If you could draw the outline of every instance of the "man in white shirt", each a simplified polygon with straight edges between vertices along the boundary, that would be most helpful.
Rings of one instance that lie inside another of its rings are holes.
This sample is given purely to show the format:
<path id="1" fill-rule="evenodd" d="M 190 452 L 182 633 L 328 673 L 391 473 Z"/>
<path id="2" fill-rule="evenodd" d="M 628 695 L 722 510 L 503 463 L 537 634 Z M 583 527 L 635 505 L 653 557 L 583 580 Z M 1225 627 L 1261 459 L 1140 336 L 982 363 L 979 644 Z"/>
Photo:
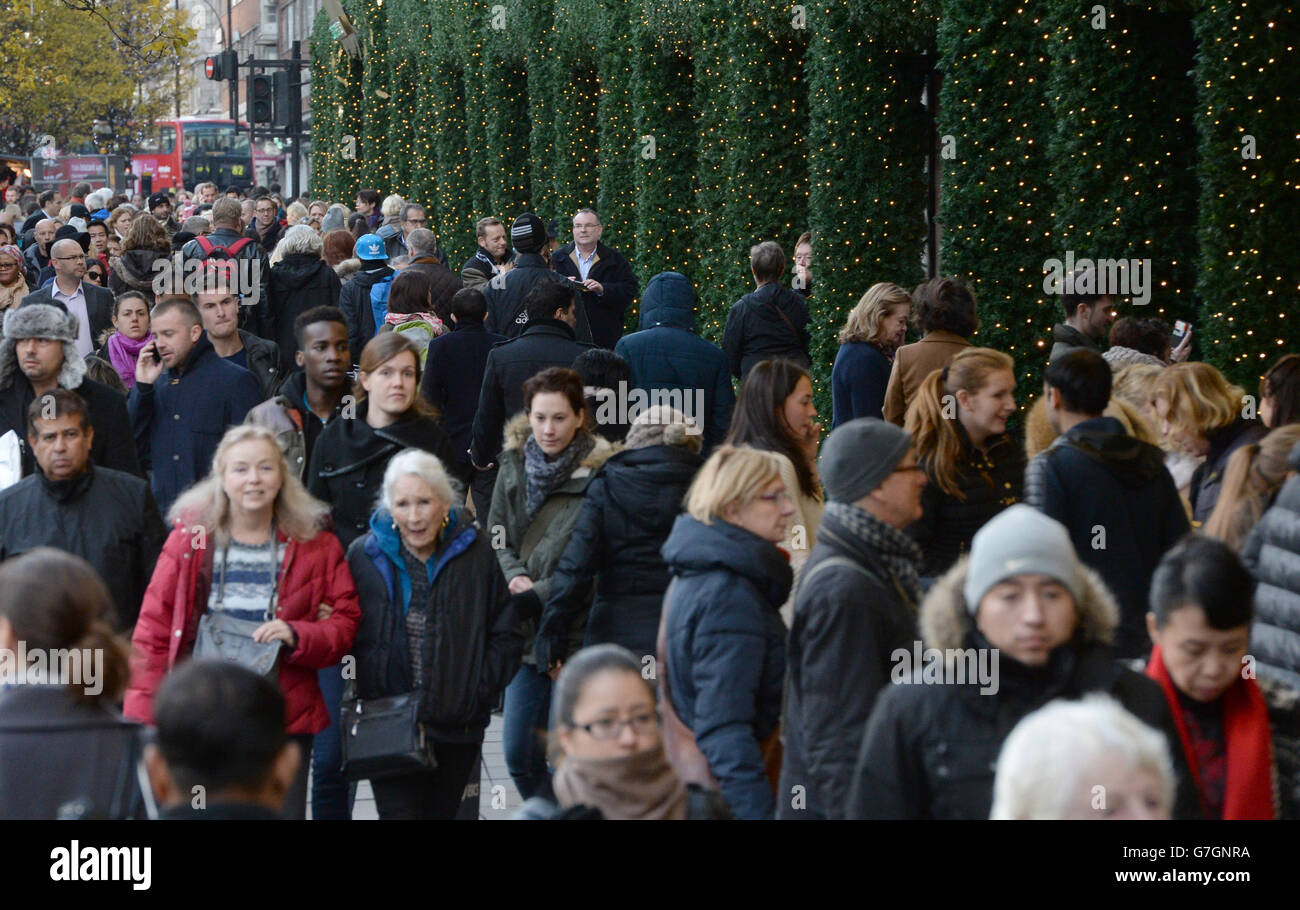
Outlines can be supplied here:
<path id="1" fill-rule="evenodd" d="M 86 269 L 84 252 L 77 240 L 63 239 L 52 244 L 50 260 L 54 267 L 55 277 L 51 284 L 23 298 L 23 305 L 38 303 L 55 304 L 78 318 L 78 332 L 75 344 L 78 354 L 84 357 L 95 350 L 95 341 L 102 332 L 111 325 L 112 293 L 104 288 L 87 284 L 81 281 Z"/>

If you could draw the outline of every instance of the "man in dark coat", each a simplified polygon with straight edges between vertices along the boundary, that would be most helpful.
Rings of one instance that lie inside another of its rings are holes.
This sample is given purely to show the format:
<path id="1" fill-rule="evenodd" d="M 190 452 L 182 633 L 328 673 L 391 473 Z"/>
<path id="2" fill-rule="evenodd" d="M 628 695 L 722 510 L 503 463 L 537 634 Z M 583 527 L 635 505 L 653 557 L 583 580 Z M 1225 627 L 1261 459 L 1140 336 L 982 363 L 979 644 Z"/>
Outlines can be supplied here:
<path id="1" fill-rule="evenodd" d="M 496 274 L 509 271 L 512 267 L 514 254 L 510 249 L 505 225 L 497 218 L 489 216 L 479 220 L 476 225 L 476 234 L 478 247 L 475 253 L 462 267 L 460 274 L 465 287 L 482 289 Z"/>
<path id="2" fill-rule="evenodd" d="M 76 241 L 64 238 L 51 245 L 51 263 L 55 270 L 55 279 L 51 284 L 27 295 L 21 305 L 57 303 L 78 318 L 77 334 L 74 340 L 77 352 L 83 357 L 95 351 L 95 340 L 112 325 L 113 295 L 110 290 L 82 281 L 86 269 L 84 251 Z"/>
<path id="3" fill-rule="evenodd" d="M 703 396 L 703 414 L 687 413 L 702 428 L 705 451 L 721 443 L 728 430 L 735 398 L 726 356 L 720 348 L 695 334 L 696 297 L 688 279 L 678 272 L 662 272 L 651 279 L 642 298 L 638 331 L 619 339 L 614 352 L 626 360 L 631 368 L 633 386 L 647 394 L 680 391 L 684 401 L 694 401 L 698 390 Z"/>
<path id="4" fill-rule="evenodd" d="M 47 218 L 42 215 L 35 225 L 31 242 L 27 243 L 23 253 L 26 263 L 25 275 L 30 290 L 35 290 L 39 285 L 39 275 L 50 263 L 50 248 L 55 240 L 58 224 L 53 218 Z"/>
<path id="5" fill-rule="evenodd" d="M 1066 320 L 1053 326 L 1053 344 L 1049 357 L 1049 364 L 1069 351 L 1081 348 L 1100 353 L 1100 346 L 1115 318 L 1114 298 L 1098 289 L 1096 282 L 1097 274 L 1095 269 L 1080 267 L 1069 276 L 1069 285 L 1062 289 L 1062 304 Z"/>
<path id="6" fill-rule="evenodd" d="M 280 356 L 280 376 L 287 376 L 295 368 L 295 356 L 299 350 L 295 333 L 295 322 L 300 315 L 318 306 L 338 307 L 341 291 L 341 282 L 336 272 L 322 259 L 319 241 L 304 252 L 286 252 L 296 247 L 299 242 L 296 235 L 284 240 L 283 257 L 271 270 L 268 292 L 269 314 L 267 337 L 278 345 Z"/>
<path id="7" fill-rule="evenodd" d="M 508 339 L 485 330 L 483 322 L 486 315 L 486 302 L 483 293 L 475 288 L 463 288 L 453 296 L 451 307 L 452 332 L 430 341 L 420 393 L 423 398 L 442 412 L 442 423 L 451 439 L 454 461 L 448 468 L 464 484 L 471 484 L 475 475 L 469 455 L 474 420 L 490 350 Z"/>
<path id="8" fill-rule="evenodd" d="M 342 286 L 338 304 L 349 324 L 349 346 L 354 366 L 358 366 L 363 349 L 383 323 L 387 310 L 387 297 L 396 272 L 389 266 L 383 240 L 374 234 L 368 234 L 358 239 L 355 246 L 356 257 L 361 261 L 361 269 Z"/>
<path id="9" fill-rule="evenodd" d="M 258 382 L 263 400 L 271 397 L 278 388 L 283 377 L 280 371 L 279 350 L 275 343 L 238 328 L 238 298 L 229 285 L 215 284 L 202 289 L 194 295 L 206 337 L 219 357 L 249 371 Z"/>
<path id="10" fill-rule="evenodd" d="M 1145 657 L 1151 648 L 1145 620 L 1152 574 L 1163 555 L 1191 528 L 1160 449 L 1127 435 L 1117 419 L 1101 416 L 1110 399 L 1112 376 L 1109 366 L 1098 352 L 1079 348 L 1067 352 L 1049 363 L 1043 383 L 1048 419 L 1058 436 L 1051 446 L 1031 460 L 1025 472 L 1024 501 L 1065 526 L 1082 561 L 1100 573 L 1119 603 L 1121 618 L 1115 642 L 1115 654 L 1124 660 Z"/>
<path id="11" fill-rule="evenodd" d="M 625 309 L 635 301 L 638 291 L 636 277 L 630 264 L 622 254 L 600 242 L 603 229 L 595 210 L 583 207 L 573 217 L 573 243 L 556 250 L 551 260 L 555 272 L 581 287 L 581 298 L 591 324 L 592 343 L 611 350 L 623 334 Z"/>
<path id="12" fill-rule="evenodd" d="M 51 546 L 85 558 L 106 582 L 116 607 L 115 629 L 127 633 L 133 626 L 167 532 L 145 479 L 90 463 L 94 434 L 85 402 L 76 393 L 57 388 L 34 401 L 29 409 L 29 442 L 41 469 L 0 493 L 0 562 L 40 546 Z"/>
<path id="13" fill-rule="evenodd" d="M 785 269 L 785 256 L 779 244 L 768 241 L 751 248 L 751 270 L 757 289 L 741 298 L 729 310 L 722 343 L 732 375 L 742 380 L 751 368 L 760 361 L 777 358 L 789 359 L 805 369 L 810 369 L 808 324 L 810 320 L 808 302 L 780 281 Z"/>
<path id="14" fill-rule="evenodd" d="M 921 514 L 921 492 L 927 481 L 908 433 L 877 418 L 861 418 L 847 422 L 832 433 L 821 450 L 820 471 L 828 502 L 817 532 L 817 541 L 801 573 L 788 645 L 788 672 L 783 726 L 784 748 L 777 816 L 782 819 L 843 818 L 865 725 L 878 693 L 888 686 L 896 648 L 908 649 L 915 638 L 915 614 L 921 595 L 919 575 L 922 560 L 919 548 L 902 530 Z M 803 785 L 803 800 L 792 799 L 793 787 Z"/>
<path id="15" fill-rule="evenodd" d="M 37 397 L 56 388 L 73 390 L 86 402 L 91 424 L 95 431 L 91 457 L 98 466 L 143 477 L 124 401 L 119 393 L 86 377 L 86 364 L 75 348 L 76 320 L 60 304 L 24 304 L 4 315 L 4 338 L 0 342 L 0 437 L 12 429 L 22 446 L 22 474 L 30 474 L 36 467 L 35 459 L 24 443 L 27 438 L 27 410 Z"/>
<path id="16" fill-rule="evenodd" d="M 890 674 L 895 683 L 880 692 L 869 719 L 853 775 L 847 817 L 853 819 L 986 819 L 990 816 L 996 761 L 1005 738 L 1025 715 L 1057 698 L 1077 699 L 1091 693 L 1109 695 L 1134 716 L 1165 735 L 1171 746 L 1180 741 L 1160 686 L 1112 658 L 1109 642 L 1120 616 L 1114 600 L 1097 573 L 1078 562 L 1065 527 L 1027 506 L 1018 503 L 998 514 L 975 536 L 970 552 L 927 592 L 918 616 L 922 640 L 898 654 Z M 1171 749 L 1178 785 L 1175 818 L 1199 818 L 1198 797 L 1180 750 Z"/>
<path id="17" fill-rule="evenodd" d="M 242 210 L 240 200 L 223 196 L 217 200 L 208 214 L 212 225 L 211 233 L 196 238 L 183 246 L 182 255 L 188 269 L 191 261 L 230 259 L 236 262 L 236 275 L 247 275 L 252 284 L 238 287 L 241 300 L 239 320 L 240 327 L 264 337 L 269 337 L 268 289 L 270 274 L 266 252 L 258 241 L 245 235 L 242 226 Z"/>
<path id="18" fill-rule="evenodd" d="M 251 373 L 219 357 L 203 333 L 200 316 L 193 302 L 174 296 L 155 306 L 151 327 L 155 337 L 141 352 L 136 369 L 136 383 L 128 396 L 127 405 L 141 460 L 153 470 L 152 490 L 164 515 L 178 495 L 210 470 L 215 451 L 227 428 L 243 422 L 249 410 L 261 401 L 261 389 Z"/>
<path id="19" fill-rule="evenodd" d="M 526 213 L 516 218 L 511 229 L 511 239 L 516 252 L 512 268 L 507 272 L 497 274 L 483 289 L 488 307 L 487 330 L 513 339 L 526 329 L 529 318 L 525 303 L 528 294 L 536 284 L 547 281 L 562 282 L 576 301 L 574 329 L 577 341 L 592 342 L 591 329 L 578 285 L 567 279 L 561 279 L 552 270 L 550 263 L 541 253 L 547 242 L 545 227 L 535 214 Z"/>
<path id="20" fill-rule="evenodd" d="M 254 219 L 243 235 L 257 242 L 268 256 L 272 253 L 283 235 L 285 228 L 279 220 L 279 207 L 271 196 L 264 196 L 256 202 Z"/>
<path id="21" fill-rule="evenodd" d="M 503 432 L 507 419 L 524 409 L 523 383 L 547 367 L 570 367 L 578 355 L 593 346 L 575 339 L 576 303 L 569 290 L 553 280 L 532 289 L 526 302 L 527 328 L 520 336 L 491 348 L 487 358 L 472 431 L 471 461 L 476 470 L 487 470 L 493 465 L 504 444 Z"/>

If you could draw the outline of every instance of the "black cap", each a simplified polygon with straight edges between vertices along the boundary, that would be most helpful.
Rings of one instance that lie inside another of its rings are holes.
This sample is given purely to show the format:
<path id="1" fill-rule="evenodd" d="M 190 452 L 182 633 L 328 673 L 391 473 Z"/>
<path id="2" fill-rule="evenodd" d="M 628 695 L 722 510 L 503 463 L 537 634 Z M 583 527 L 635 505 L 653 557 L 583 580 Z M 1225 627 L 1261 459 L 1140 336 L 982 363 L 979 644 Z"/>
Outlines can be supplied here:
<path id="1" fill-rule="evenodd" d="M 89 251 L 90 241 L 89 233 L 84 231 L 78 231 L 73 225 L 64 225 L 57 229 L 54 239 L 54 243 L 65 239 L 71 239 L 76 240 L 85 252 Z"/>
<path id="2" fill-rule="evenodd" d="M 150 212 L 159 205 L 165 203 L 171 206 L 172 200 L 168 194 L 160 191 L 150 195 L 148 199 L 148 209 Z"/>

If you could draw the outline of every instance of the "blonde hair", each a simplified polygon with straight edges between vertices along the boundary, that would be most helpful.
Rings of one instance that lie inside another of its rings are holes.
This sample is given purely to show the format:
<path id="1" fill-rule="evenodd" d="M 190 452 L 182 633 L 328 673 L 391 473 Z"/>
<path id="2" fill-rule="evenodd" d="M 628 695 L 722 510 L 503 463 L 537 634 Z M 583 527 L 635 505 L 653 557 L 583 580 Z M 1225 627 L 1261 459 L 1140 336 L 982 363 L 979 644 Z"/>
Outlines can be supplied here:
<path id="1" fill-rule="evenodd" d="M 718 447 L 700 469 L 686 495 L 686 511 L 703 524 L 711 524 L 731 505 L 743 506 L 751 502 L 774 480 L 782 480 L 783 463 L 790 461 L 784 455 L 747 446 L 722 445 Z"/>
<path id="2" fill-rule="evenodd" d="M 882 343 L 883 324 L 892 306 L 907 305 L 910 309 L 913 303 L 911 296 L 898 285 L 887 282 L 878 282 L 870 287 L 850 312 L 838 338 L 840 344 L 855 342 Z"/>
<path id="3" fill-rule="evenodd" d="M 1139 432 L 1136 424 L 1132 435 L 1156 445 L 1166 452 L 1171 451 L 1171 444 L 1161 433 L 1157 415 L 1151 405 L 1150 391 L 1156 378 L 1164 371 L 1165 367 L 1149 364 L 1136 363 L 1125 366 L 1114 373 L 1112 388 L 1112 404 L 1120 402 L 1128 407 L 1130 411 L 1141 423 L 1142 432 Z"/>
<path id="4" fill-rule="evenodd" d="M 1158 402 L 1165 401 L 1167 408 L 1164 419 L 1167 423 L 1189 435 L 1203 436 L 1232 424 L 1241 413 L 1245 394 L 1242 388 L 1230 384 L 1216 368 L 1203 362 L 1187 362 L 1172 365 L 1163 369 L 1150 388 L 1151 404 L 1159 415 Z"/>
<path id="5" fill-rule="evenodd" d="M 1300 424 L 1288 424 L 1271 431 L 1261 440 L 1238 449 L 1229 460 L 1216 505 L 1202 530 L 1207 536 L 1218 538 L 1234 550 L 1239 551 L 1253 527 L 1259 520 L 1291 470 L 1288 454 L 1300 439 Z"/>
<path id="6" fill-rule="evenodd" d="M 984 387 L 992 373 L 1006 371 L 1014 372 L 1014 361 L 1008 354 L 989 348 L 967 348 L 958 353 L 946 368 L 932 371 L 921 384 L 917 394 L 906 411 L 904 428 L 912 437 L 920 460 L 925 463 L 927 476 L 947 494 L 965 500 L 958 479 L 960 464 L 964 456 L 955 416 L 951 418 L 944 414 L 944 398 L 961 390 L 974 394 Z"/>
<path id="7" fill-rule="evenodd" d="M 217 447 L 209 474 L 180 495 L 169 511 L 170 521 L 206 528 L 217 543 L 225 543 L 229 538 L 230 503 L 222 482 L 225 467 L 231 448 L 242 443 L 255 440 L 264 441 L 276 454 L 281 483 L 273 508 L 274 521 L 277 528 L 295 541 L 309 541 L 323 528 L 329 512 L 329 506 L 313 497 L 295 474 L 289 468 L 275 434 L 267 428 L 256 425 L 239 425 L 228 430 Z"/>
<path id="8" fill-rule="evenodd" d="M 286 208 L 286 221 L 288 226 L 292 226 L 297 224 L 308 215 L 308 208 L 300 202 L 295 201 Z"/>
<path id="9" fill-rule="evenodd" d="M 384 198 L 381 207 L 381 214 L 385 216 L 399 216 L 405 201 L 400 195 L 392 194 Z"/>

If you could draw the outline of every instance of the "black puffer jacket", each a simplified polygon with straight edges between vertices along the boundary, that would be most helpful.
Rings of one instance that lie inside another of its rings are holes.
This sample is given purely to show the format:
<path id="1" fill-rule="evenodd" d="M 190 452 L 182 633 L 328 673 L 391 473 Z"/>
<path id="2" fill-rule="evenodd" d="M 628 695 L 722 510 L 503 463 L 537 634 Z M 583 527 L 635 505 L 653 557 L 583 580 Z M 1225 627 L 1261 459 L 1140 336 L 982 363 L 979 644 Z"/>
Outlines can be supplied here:
<path id="1" fill-rule="evenodd" d="M 285 375 L 280 368 L 280 354 L 278 346 L 273 342 L 241 329 L 239 335 L 246 353 L 247 368 L 258 382 L 263 400 L 271 398 L 278 390 Z"/>
<path id="2" fill-rule="evenodd" d="M 1267 434 L 1268 430 L 1260 421 L 1238 417 L 1232 424 L 1207 434 L 1210 444 L 1210 448 L 1203 463 L 1197 468 L 1192 477 L 1189 489 L 1189 497 L 1193 513 L 1193 520 L 1199 525 L 1207 522 L 1217 503 L 1223 478 L 1232 454 L 1243 447 L 1259 441 Z"/>
<path id="3" fill-rule="evenodd" d="M 281 376 L 287 376 L 295 367 L 294 356 L 298 349 L 294 331 L 294 322 L 301 313 L 317 306 L 338 306 L 341 292 L 341 283 L 336 272 L 319 256 L 309 253 L 295 253 L 286 256 L 272 268 L 268 290 L 268 304 L 269 310 L 267 334 L 279 347 Z"/>
<path id="4" fill-rule="evenodd" d="M 808 323 L 810 316 L 807 299 L 775 280 L 740 298 L 729 310 L 722 343 L 732 375 L 743 380 L 752 367 L 763 360 L 778 358 L 789 359 L 806 369 L 810 368 Z"/>
<path id="5" fill-rule="evenodd" d="M 1120 421 L 1110 417 L 1098 417 L 1074 425 L 1027 465 L 1023 501 L 1066 526 L 1079 559 L 1098 571 L 1119 602 L 1121 619 L 1115 642 L 1118 658 L 1145 657 L 1152 649 L 1145 622 L 1151 577 L 1162 555 L 1189 530 L 1188 520 L 1160 449 L 1126 434 Z"/>
<path id="6" fill-rule="evenodd" d="M 325 427 L 315 445 L 308 470 L 308 488 L 313 495 L 330 504 L 335 533 L 345 548 L 366 532 L 386 467 L 391 457 L 407 447 L 422 449 L 436 456 L 445 464 L 451 459 L 451 449 L 449 439 L 438 423 L 428 417 L 412 416 L 381 429 L 372 428 L 366 421 L 369 403 L 367 399 L 358 406 L 355 417 L 335 419 Z"/>
<path id="7" fill-rule="evenodd" d="M 393 270 L 385 265 L 381 268 L 356 272 L 341 289 L 338 304 L 347 319 L 350 353 L 353 367 L 358 367 L 363 348 L 376 334 L 377 328 L 370 299 L 373 285 L 394 275 Z"/>
<path id="8" fill-rule="evenodd" d="M 592 342 L 592 335 L 584 302 L 576 284 L 556 275 L 546 260 L 539 254 L 525 253 L 515 256 L 513 268 L 503 275 L 497 275 L 482 288 L 488 307 L 485 325 L 488 330 L 512 339 L 521 334 L 528 326 L 528 317 L 524 307 L 528 292 L 538 283 L 544 281 L 558 282 L 570 287 L 574 295 L 577 320 L 574 330 L 578 341 Z"/>
<path id="9" fill-rule="evenodd" d="M 69 481 L 51 482 L 41 472 L 29 476 L 0 493 L 0 563 L 40 546 L 51 546 L 85 558 L 106 582 L 118 613 L 111 621 L 118 631 L 129 631 L 135 622 L 160 551 L 168 533 L 146 481 L 130 474 L 91 465 L 83 475 Z"/>
<path id="10" fill-rule="evenodd" d="M 510 594 L 489 540 L 463 512 L 454 512 L 454 521 L 448 527 L 435 554 L 426 635 L 420 718 L 436 741 L 448 742 L 480 742 L 498 697 L 519 667 L 523 643 L 516 629 L 518 621 L 510 607 Z M 362 698 L 384 697 L 413 691 L 410 651 L 406 632 L 404 595 L 409 598 L 409 580 L 403 585 L 402 545 L 388 512 L 379 510 L 371 523 L 371 531 L 353 542 L 347 556 L 362 608 L 361 622 L 353 649 L 357 662 L 357 694 Z"/>
<path id="11" fill-rule="evenodd" d="M 822 516 L 815 545 L 801 573 L 788 644 L 788 671 L 783 726 L 784 751 L 776 817 L 783 819 L 844 818 L 855 763 L 866 722 L 878 693 L 889 685 L 893 651 L 910 647 L 916 636 L 916 605 L 896 582 L 876 551 L 830 512 Z M 797 808 L 790 796 L 796 786 L 804 786 L 805 803 Z M 837 562 L 818 567 L 834 558 L 850 560 L 857 568 Z"/>
<path id="12" fill-rule="evenodd" d="M 990 519 L 1005 508 L 1021 499 L 1025 466 L 1024 450 L 1005 434 L 989 440 L 985 454 L 974 449 L 960 421 L 954 421 L 965 453 L 957 481 L 965 499 L 946 494 L 936 483 L 927 458 L 922 458 L 929 481 L 922 493 L 923 516 L 906 530 L 920 546 L 925 556 L 922 575 L 929 577 L 941 575 L 962 555 L 968 551 L 974 534 Z"/>
<path id="13" fill-rule="evenodd" d="M 1118 607 L 1098 575 L 1084 566 L 1082 592 L 1077 604 L 1080 619 L 1073 641 L 1054 649 L 1046 668 L 1029 668 L 1001 653 L 986 693 L 979 682 L 944 684 L 894 683 L 879 694 L 869 719 L 853 775 L 848 817 L 858 819 L 987 819 L 991 811 L 996 764 L 1003 741 L 1022 718 L 1056 698 L 1077 699 L 1088 693 L 1108 694 L 1139 719 L 1165 734 L 1170 745 L 1178 784 L 1175 818 L 1198 818 L 1199 802 L 1165 698 L 1157 683 L 1111 659 L 1108 643 L 1118 621 Z M 965 557 L 931 588 L 920 609 L 920 631 L 926 649 L 980 649 L 991 671 L 991 645 L 975 628 L 962 593 L 969 562 Z"/>
<path id="14" fill-rule="evenodd" d="M 1255 615 L 1251 637 L 1252 653 L 1257 661 L 1260 676 L 1275 679 L 1300 692 L 1300 477 L 1293 477 L 1283 486 L 1276 499 L 1252 531 L 1242 551 L 1242 559 L 1258 581 L 1255 599 Z M 1300 444 L 1290 452 L 1289 459 L 1292 469 L 1300 471 Z"/>
<path id="15" fill-rule="evenodd" d="M 700 456 L 677 446 L 657 445 L 618 453 L 608 460 L 587 488 L 585 499 L 569 541 L 554 572 L 550 596 L 541 617 L 538 653 L 542 655 L 546 638 L 552 659 L 564 656 L 561 650 L 569 628 L 591 603 L 584 646 L 609 642 L 624 646 L 637 655 L 653 655 L 664 594 L 669 582 L 669 572 L 660 552 L 682 507 L 682 500 L 702 462 Z"/>

